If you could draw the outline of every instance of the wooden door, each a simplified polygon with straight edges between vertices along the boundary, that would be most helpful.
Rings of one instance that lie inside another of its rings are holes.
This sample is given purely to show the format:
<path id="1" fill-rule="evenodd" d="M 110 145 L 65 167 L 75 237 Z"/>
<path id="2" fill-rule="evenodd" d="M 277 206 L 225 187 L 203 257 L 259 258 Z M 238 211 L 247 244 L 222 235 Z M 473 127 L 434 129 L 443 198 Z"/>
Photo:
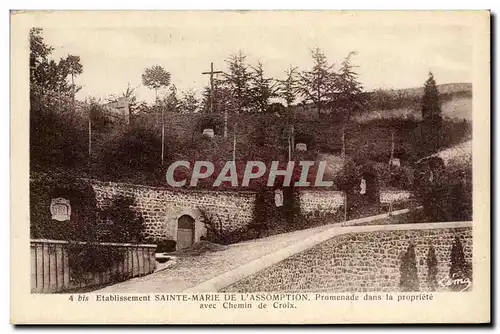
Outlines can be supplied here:
<path id="1" fill-rule="evenodd" d="M 194 242 L 194 220 L 191 216 L 187 215 L 182 215 L 184 216 L 179 217 L 178 221 L 177 240 L 177 249 L 183 249 L 191 246 Z"/>

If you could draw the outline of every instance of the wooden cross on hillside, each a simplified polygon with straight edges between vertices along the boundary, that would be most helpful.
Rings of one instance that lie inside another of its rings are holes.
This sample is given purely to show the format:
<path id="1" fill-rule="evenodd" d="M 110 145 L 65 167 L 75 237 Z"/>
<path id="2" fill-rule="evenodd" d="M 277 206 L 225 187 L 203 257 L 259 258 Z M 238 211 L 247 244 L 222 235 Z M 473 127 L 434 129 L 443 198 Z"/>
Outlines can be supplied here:
<path id="1" fill-rule="evenodd" d="M 214 74 L 219 74 L 224 72 L 220 71 L 214 71 L 213 66 L 213 62 L 211 62 L 211 68 L 210 72 L 202 72 L 202 74 L 209 74 L 210 76 L 210 113 L 213 113 L 213 99 L 214 101 L 213 86 L 214 81 L 213 78 Z"/>

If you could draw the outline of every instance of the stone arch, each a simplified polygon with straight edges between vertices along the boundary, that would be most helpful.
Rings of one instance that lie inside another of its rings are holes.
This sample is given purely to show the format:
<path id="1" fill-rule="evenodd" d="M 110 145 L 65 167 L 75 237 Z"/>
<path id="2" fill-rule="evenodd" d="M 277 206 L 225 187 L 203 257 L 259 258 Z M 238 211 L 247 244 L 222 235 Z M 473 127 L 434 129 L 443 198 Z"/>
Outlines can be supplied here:
<path id="1" fill-rule="evenodd" d="M 200 238 L 205 237 L 207 232 L 200 210 L 196 208 L 183 208 L 177 208 L 167 217 L 166 222 L 166 229 L 170 230 L 168 234 L 177 242 L 178 240 L 179 219 L 184 216 L 192 218 L 193 229 L 193 243 L 200 241 Z"/>

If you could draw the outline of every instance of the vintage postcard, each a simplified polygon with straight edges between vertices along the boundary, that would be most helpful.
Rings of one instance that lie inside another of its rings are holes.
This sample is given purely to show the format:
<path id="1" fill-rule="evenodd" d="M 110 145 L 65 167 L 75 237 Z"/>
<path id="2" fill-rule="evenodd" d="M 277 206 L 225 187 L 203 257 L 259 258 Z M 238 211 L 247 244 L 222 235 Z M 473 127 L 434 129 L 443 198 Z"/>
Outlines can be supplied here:
<path id="1" fill-rule="evenodd" d="M 490 13 L 486 11 L 104 11 L 12 11 L 11 16 L 11 204 L 11 322 L 17 324 L 344 324 L 367 323 L 489 323 L 490 317 Z"/>

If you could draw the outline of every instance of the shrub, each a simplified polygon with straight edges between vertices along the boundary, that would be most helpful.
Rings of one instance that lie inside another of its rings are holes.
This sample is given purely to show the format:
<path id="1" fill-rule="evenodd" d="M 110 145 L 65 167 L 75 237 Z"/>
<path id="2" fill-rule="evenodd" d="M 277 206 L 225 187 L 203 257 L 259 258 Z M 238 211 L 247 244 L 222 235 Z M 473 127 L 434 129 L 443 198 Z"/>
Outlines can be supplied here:
<path id="1" fill-rule="evenodd" d="M 253 218 L 247 229 L 255 231 L 257 238 L 261 236 L 265 231 L 269 229 L 273 219 L 274 219 L 278 222 L 284 223 L 284 218 L 282 212 L 276 206 L 274 202 L 274 192 L 269 189 L 262 188 L 256 195 L 253 213 Z"/>
<path id="2" fill-rule="evenodd" d="M 204 114 L 197 120 L 194 131 L 200 134 L 202 133 L 204 129 L 209 128 L 214 130 L 214 134 L 218 136 L 219 136 L 223 134 L 224 124 L 224 120 L 223 120 L 221 115 L 213 114 Z"/>
<path id="3" fill-rule="evenodd" d="M 450 261 L 451 265 L 450 267 L 449 276 L 452 280 L 455 279 L 463 279 L 467 278 L 471 280 L 472 279 L 471 270 L 471 266 L 466 261 L 462 243 L 457 235 L 453 244 L 451 250 L 450 257 Z M 456 284 L 450 285 L 450 289 L 455 290 L 462 290 L 463 286 Z"/>
<path id="4" fill-rule="evenodd" d="M 97 204 L 94 191 L 91 185 L 87 182 L 77 178 L 70 174 L 60 173 L 49 174 L 39 173 L 32 173 L 30 176 L 30 234 L 31 238 L 66 240 L 77 240 L 84 241 L 89 239 L 89 235 L 92 231 L 96 221 L 97 208 Z M 50 211 L 51 200 L 58 197 L 62 197 L 70 200 L 71 210 L 71 216 L 69 221 L 59 221 L 53 220 Z"/>
<path id="5" fill-rule="evenodd" d="M 223 224 L 219 216 L 212 216 L 207 213 L 203 208 L 199 208 L 202 218 L 207 230 L 207 236 L 206 240 L 213 243 L 225 245 L 236 243 L 244 240 L 244 230 L 242 229 L 228 231 L 223 228 Z"/>
<path id="6" fill-rule="evenodd" d="M 435 291 L 437 288 L 437 275 L 438 271 L 437 264 L 437 259 L 435 249 L 432 245 L 430 245 L 428 250 L 427 259 L 427 265 L 428 271 L 427 280 L 429 287 L 431 291 Z"/>
<path id="7" fill-rule="evenodd" d="M 414 245 L 410 244 L 406 252 L 402 255 L 401 259 L 400 268 L 400 287 L 403 292 L 419 291 L 419 285 L 418 272 L 416 264 L 416 257 Z"/>
<path id="8" fill-rule="evenodd" d="M 176 241 L 174 240 L 157 240 L 159 241 L 151 242 L 157 245 L 156 251 L 154 252 L 159 253 L 165 253 L 172 252 L 176 251 Z"/>
<path id="9" fill-rule="evenodd" d="M 100 215 L 101 221 L 96 227 L 96 240 L 103 241 L 133 243 L 141 243 L 144 239 L 143 233 L 144 231 L 144 221 L 141 215 L 132 210 L 135 204 L 135 199 L 130 197 L 120 196 L 116 196 L 108 207 L 102 210 Z"/>
<path id="10" fill-rule="evenodd" d="M 124 250 L 116 247 L 99 245 L 89 242 L 84 244 L 70 244 L 68 248 L 68 262 L 71 273 L 71 277 L 74 281 L 81 282 L 86 280 L 86 274 L 90 273 L 97 274 L 111 271 L 111 268 L 124 260 Z M 121 277 L 115 277 L 114 280 L 118 281 L 123 279 Z"/>
<path id="11" fill-rule="evenodd" d="M 459 167 L 451 165 L 442 168 L 438 174 L 434 168 L 435 176 L 432 182 L 428 180 L 424 167 L 419 170 L 420 174 L 416 176 L 414 191 L 417 199 L 422 205 L 429 221 L 437 222 L 452 221 L 468 221 L 472 220 L 472 166 L 470 162 L 465 162 Z"/>
<path id="12" fill-rule="evenodd" d="M 309 221 L 302 214 L 300 206 L 300 198 L 295 187 L 292 186 L 288 187 L 283 187 L 283 204 L 280 208 L 276 206 L 275 197 L 275 193 L 273 189 L 265 188 L 260 189 L 256 196 L 252 221 L 247 229 L 253 232 L 253 238 L 258 238 L 262 236 L 293 231 L 305 228 L 309 226 Z"/>
<path id="13" fill-rule="evenodd" d="M 161 137 L 156 133 L 149 129 L 141 128 L 133 128 L 112 142 L 107 144 L 104 150 L 101 165 L 105 176 L 114 179 L 138 179 L 145 178 L 154 179 L 156 170 L 161 163 Z M 166 149 L 166 157 L 168 157 L 169 147 L 167 144 Z"/>
<path id="14" fill-rule="evenodd" d="M 81 166 L 85 166 L 88 161 L 88 137 L 86 129 L 86 120 L 69 108 L 59 108 L 57 102 L 52 105 L 46 103 L 38 94 L 34 94 L 30 104 L 30 164 L 31 168 L 35 168 L 52 169 L 60 167 L 74 170 L 78 170 Z"/>

